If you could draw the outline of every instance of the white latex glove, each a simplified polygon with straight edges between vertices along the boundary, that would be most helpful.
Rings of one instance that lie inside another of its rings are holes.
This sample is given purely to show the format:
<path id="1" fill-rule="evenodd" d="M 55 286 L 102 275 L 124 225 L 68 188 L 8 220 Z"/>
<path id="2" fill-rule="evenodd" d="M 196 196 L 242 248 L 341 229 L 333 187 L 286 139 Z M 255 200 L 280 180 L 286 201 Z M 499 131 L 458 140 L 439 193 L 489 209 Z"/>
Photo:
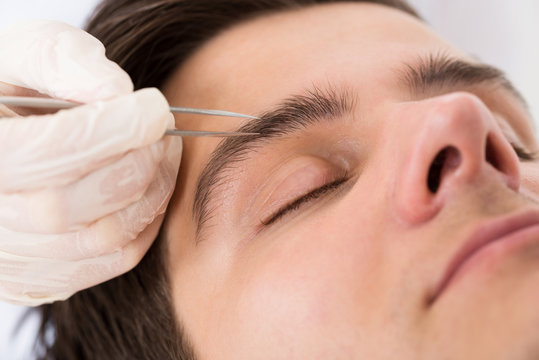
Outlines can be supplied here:
<path id="1" fill-rule="evenodd" d="M 128 75 L 105 57 L 103 44 L 83 31 L 62 23 L 38 21 L 16 25 L 0 32 L 0 95 L 45 95 L 89 104 L 51 114 L 29 116 L 28 110 L 0 108 L 2 114 L 14 115 L 13 110 L 23 116 L 0 119 L 0 299 L 13 303 L 32 306 L 67 298 L 74 293 L 115 277 L 133 268 L 141 259 L 156 236 L 175 185 L 181 157 L 182 143 L 179 137 L 163 136 L 166 129 L 174 127 L 174 119 L 162 94 L 157 89 L 146 89 L 132 93 L 133 85 Z"/>

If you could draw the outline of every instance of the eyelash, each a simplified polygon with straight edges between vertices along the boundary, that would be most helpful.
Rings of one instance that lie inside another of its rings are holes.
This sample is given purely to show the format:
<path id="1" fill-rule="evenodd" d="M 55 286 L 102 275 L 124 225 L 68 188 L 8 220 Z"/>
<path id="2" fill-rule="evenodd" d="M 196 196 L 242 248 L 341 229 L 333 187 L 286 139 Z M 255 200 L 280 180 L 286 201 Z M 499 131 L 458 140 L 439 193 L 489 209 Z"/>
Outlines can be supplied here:
<path id="1" fill-rule="evenodd" d="M 263 226 L 268 226 L 274 223 L 286 215 L 291 212 L 299 209 L 303 205 L 309 202 L 317 199 L 332 192 L 348 181 L 349 179 L 348 175 L 346 175 L 332 182 L 328 183 L 305 194 L 296 199 L 282 207 L 274 213 L 266 220 L 262 220 L 261 222 Z"/>
<path id="2" fill-rule="evenodd" d="M 516 153 L 520 160 L 525 161 L 533 161 L 537 159 L 538 157 L 538 153 L 536 152 L 531 152 L 519 146 L 512 143 L 511 144 L 511 145 Z"/>

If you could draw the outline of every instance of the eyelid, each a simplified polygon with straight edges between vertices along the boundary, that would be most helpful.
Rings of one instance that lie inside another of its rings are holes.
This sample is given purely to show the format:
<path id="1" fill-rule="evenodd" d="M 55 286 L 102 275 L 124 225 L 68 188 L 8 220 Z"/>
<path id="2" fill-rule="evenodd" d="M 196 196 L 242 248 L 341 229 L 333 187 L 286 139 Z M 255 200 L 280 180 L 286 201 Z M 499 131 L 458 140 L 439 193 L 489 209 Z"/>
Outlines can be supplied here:
<path id="1" fill-rule="evenodd" d="M 513 124 L 504 116 L 498 113 L 494 113 L 498 125 L 504 137 L 509 143 L 521 161 L 533 161 L 537 159 L 539 155 L 538 151 L 532 151 L 528 150 L 528 147 L 524 145 L 520 137 L 515 129 Z"/>
<path id="2" fill-rule="evenodd" d="M 271 173 L 262 184 L 257 186 L 256 181 L 252 185 L 255 189 L 255 194 L 252 198 L 252 202 L 243 210 L 243 213 L 258 223 L 263 219 L 267 218 L 285 204 L 289 203 L 304 195 L 313 189 L 318 188 L 338 178 L 348 171 L 349 167 L 343 168 L 341 161 L 337 164 L 333 161 L 323 157 L 308 155 L 296 157 L 279 166 L 278 170 Z"/>
<path id="3" fill-rule="evenodd" d="M 522 149 L 524 143 L 523 139 L 518 130 L 515 126 L 512 119 L 508 119 L 507 116 L 498 113 L 494 113 L 495 117 L 497 121 L 496 122 L 505 138 L 512 144 L 519 145 Z"/>
<path id="4" fill-rule="evenodd" d="M 520 160 L 525 161 L 532 161 L 537 160 L 539 156 L 538 152 L 533 152 L 529 151 L 519 144 L 516 144 L 512 142 L 510 143 Z"/>
<path id="5" fill-rule="evenodd" d="M 277 208 L 296 199 L 311 190 L 322 186 L 338 178 L 345 171 L 321 159 L 308 159 L 292 172 L 288 168 L 284 170 L 285 177 L 278 180 L 274 179 L 268 181 L 269 194 L 265 197 L 260 207 L 259 218 L 265 218 L 276 211 Z"/>
<path id="6" fill-rule="evenodd" d="M 341 177 L 320 187 L 314 189 L 309 191 L 303 195 L 290 202 L 287 203 L 269 216 L 265 219 L 261 220 L 261 224 L 264 226 L 269 226 L 282 218 L 292 211 L 299 210 L 301 206 L 305 205 L 310 202 L 318 199 L 333 192 L 341 187 L 344 184 L 351 178 L 346 174 Z"/>

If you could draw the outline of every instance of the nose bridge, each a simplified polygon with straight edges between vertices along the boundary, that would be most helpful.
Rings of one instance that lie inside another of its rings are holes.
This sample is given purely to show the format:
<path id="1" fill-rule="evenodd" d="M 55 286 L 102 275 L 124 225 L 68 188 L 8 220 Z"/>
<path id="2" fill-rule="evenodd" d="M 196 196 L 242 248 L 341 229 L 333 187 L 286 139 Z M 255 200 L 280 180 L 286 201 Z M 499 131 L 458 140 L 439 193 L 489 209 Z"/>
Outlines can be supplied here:
<path id="1" fill-rule="evenodd" d="M 413 128 L 409 133 L 412 138 L 404 146 L 402 168 L 398 174 L 394 194 L 397 215 L 403 221 L 411 225 L 423 222 L 433 217 L 450 200 L 451 196 L 458 196 L 458 189 L 466 185 L 481 186 L 481 181 L 494 180 L 517 191 L 520 179 L 518 161 L 515 153 L 502 134 L 491 112 L 480 99 L 470 93 L 455 93 L 414 103 L 407 108 L 406 118 L 411 120 Z"/>

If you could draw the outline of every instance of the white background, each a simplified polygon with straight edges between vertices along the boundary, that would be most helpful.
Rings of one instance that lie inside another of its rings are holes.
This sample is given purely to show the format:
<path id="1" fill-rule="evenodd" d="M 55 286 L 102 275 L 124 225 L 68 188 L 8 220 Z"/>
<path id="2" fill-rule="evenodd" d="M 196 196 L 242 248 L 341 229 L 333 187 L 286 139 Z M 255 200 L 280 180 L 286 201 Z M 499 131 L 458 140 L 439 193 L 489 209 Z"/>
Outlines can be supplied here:
<path id="1" fill-rule="evenodd" d="M 529 102 L 535 119 L 539 119 L 539 32 L 539 0 L 452 0 L 409 0 L 438 32 L 452 43 L 479 58 L 504 70 Z M 37 18 L 60 20 L 81 27 L 98 0 L 22 0 L 16 1 L 0 0 L 0 28 L 18 21 Z M 34 339 L 32 322 L 14 339 L 10 335 L 13 324 L 25 308 L 0 303 L 0 359 L 29 359 L 28 351 Z"/>

